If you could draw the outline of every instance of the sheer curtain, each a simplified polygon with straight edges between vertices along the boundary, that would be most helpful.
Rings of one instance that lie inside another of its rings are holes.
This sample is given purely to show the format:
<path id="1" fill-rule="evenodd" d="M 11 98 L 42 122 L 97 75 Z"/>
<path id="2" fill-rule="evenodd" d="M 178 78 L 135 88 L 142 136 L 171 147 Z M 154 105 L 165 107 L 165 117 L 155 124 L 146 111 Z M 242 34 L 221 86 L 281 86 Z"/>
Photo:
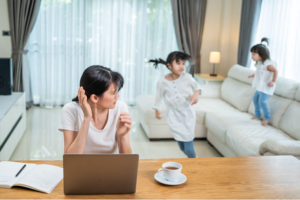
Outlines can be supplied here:
<path id="1" fill-rule="evenodd" d="M 257 33 L 255 41 L 253 45 L 259 43 L 262 37 L 266 37 L 270 39 L 270 43 L 269 47 L 271 59 L 277 62 L 278 71 L 280 76 L 295 80 L 300 80 L 300 23 L 299 21 L 300 17 L 300 0 L 287 0 L 281 1 L 267 0 L 263 0 Z"/>
<path id="2" fill-rule="evenodd" d="M 64 104 L 71 101 L 77 94 L 80 78 L 84 69 L 91 65 L 103 65 L 121 73 L 125 80 L 125 85 L 120 94 L 120 99 L 130 104 L 134 104 L 136 95 L 145 94 L 154 94 L 156 90 L 156 83 L 159 78 L 168 72 L 167 68 L 162 66 L 157 70 L 146 62 L 150 59 L 159 57 L 165 59 L 170 52 L 178 49 L 174 29 L 170 0 L 53 0 L 43 0 L 40 9 L 38 19 L 27 44 L 29 62 L 32 80 L 31 84 L 34 103 L 46 107 L 51 107 Z"/>

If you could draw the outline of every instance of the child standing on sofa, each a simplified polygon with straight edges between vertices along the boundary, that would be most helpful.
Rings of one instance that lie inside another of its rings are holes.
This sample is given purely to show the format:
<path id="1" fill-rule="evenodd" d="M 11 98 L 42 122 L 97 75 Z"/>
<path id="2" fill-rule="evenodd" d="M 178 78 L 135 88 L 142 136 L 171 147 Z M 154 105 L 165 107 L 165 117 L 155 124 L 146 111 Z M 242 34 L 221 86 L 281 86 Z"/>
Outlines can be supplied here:
<path id="1" fill-rule="evenodd" d="M 274 94 L 276 84 L 276 80 L 278 75 L 277 66 L 275 62 L 271 60 L 268 48 L 263 43 L 263 42 L 269 43 L 267 38 L 262 38 L 261 43 L 253 46 L 250 50 L 252 54 L 252 59 L 257 62 L 255 64 L 256 70 L 255 74 L 248 76 L 248 78 L 254 78 L 252 85 L 253 88 L 257 90 L 253 97 L 253 101 L 255 108 L 255 115 L 251 118 L 254 119 L 261 117 L 261 108 L 263 111 L 263 117 L 262 126 L 266 125 L 271 119 L 271 116 L 268 104 L 267 102 L 270 96 Z"/>
<path id="2" fill-rule="evenodd" d="M 154 105 L 153 107 L 156 111 L 156 119 L 161 119 L 162 118 L 160 114 L 161 104 L 162 99 L 164 100 L 167 110 L 167 116 L 166 116 L 168 125 L 175 140 L 177 141 L 180 148 L 189 158 L 194 158 L 196 157 L 193 144 L 195 128 L 196 119 L 196 115 L 192 105 L 198 103 L 198 96 L 201 90 L 199 84 L 195 81 L 191 75 L 185 72 L 185 61 L 191 58 L 190 56 L 182 52 L 176 51 L 169 54 L 166 61 L 160 59 L 150 60 L 149 62 L 153 62 L 156 69 L 158 64 L 162 64 L 166 66 L 171 72 L 160 79 L 157 84 L 157 91 Z"/>

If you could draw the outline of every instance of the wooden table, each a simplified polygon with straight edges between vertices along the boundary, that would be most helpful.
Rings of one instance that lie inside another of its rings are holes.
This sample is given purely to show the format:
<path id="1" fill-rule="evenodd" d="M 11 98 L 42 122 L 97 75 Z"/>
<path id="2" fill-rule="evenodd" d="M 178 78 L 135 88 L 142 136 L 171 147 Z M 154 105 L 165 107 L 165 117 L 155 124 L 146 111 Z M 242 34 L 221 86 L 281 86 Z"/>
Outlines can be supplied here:
<path id="1" fill-rule="evenodd" d="M 103 198 L 108 199 L 200 199 L 235 199 L 239 198 L 280 199 L 284 198 L 289 199 L 296 198 L 300 199 L 300 161 L 292 156 L 275 156 L 273 157 L 235 157 L 213 158 L 177 159 L 150 159 L 140 160 L 139 167 L 137 185 L 137 190 L 135 194 L 119 195 L 73 195 L 65 196 L 63 192 L 63 181 L 61 181 L 55 189 L 49 194 L 41 193 L 22 188 L 17 188 L 8 189 L 0 188 L 0 198 L 5 199 L 93 199 L 99 199 Z M 154 179 L 154 175 L 163 162 L 174 161 L 183 164 L 183 172 L 187 177 L 187 182 L 178 186 L 166 186 L 159 183 Z M 19 161 L 23 162 L 41 164 L 49 164 L 62 167 L 62 161 Z"/>
<path id="2" fill-rule="evenodd" d="M 200 84 L 206 84 L 204 85 L 211 84 L 222 84 L 222 83 L 225 79 L 226 78 L 220 75 L 214 76 L 210 76 L 210 74 L 195 74 L 195 76 L 197 80 Z"/>

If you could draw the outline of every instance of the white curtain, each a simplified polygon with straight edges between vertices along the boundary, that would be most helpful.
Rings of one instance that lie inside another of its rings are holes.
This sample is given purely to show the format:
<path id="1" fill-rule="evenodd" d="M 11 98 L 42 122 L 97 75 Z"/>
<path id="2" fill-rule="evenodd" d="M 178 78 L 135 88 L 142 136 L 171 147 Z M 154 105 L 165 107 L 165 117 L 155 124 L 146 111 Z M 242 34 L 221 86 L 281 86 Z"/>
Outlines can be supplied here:
<path id="1" fill-rule="evenodd" d="M 279 75 L 287 78 L 300 81 L 300 14 L 300 0 L 263 0 L 259 22 L 256 37 L 254 44 L 260 43 L 261 38 L 266 37 L 270 39 L 270 43 L 269 47 L 271 59 L 276 61 L 279 73 Z"/>
<path id="2" fill-rule="evenodd" d="M 159 78 L 168 72 L 167 68 L 162 66 L 156 71 L 147 61 L 153 58 L 161 58 L 165 59 L 170 52 L 178 50 L 174 29 L 170 0 L 43 0 L 41 6 L 36 24 L 31 34 L 27 45 L 31 76 L 32 91 L 34 104 L 39 104 L 44 107 L 51 107 L 61 105 L 71 101 L 77 94 L 80 78 L 84 69 L 91 65 L 103 65 L 121 73 L 125 80 L 125 85 L 120 94 L 120 99 L 130 104 L 134 104 L 136 96 L 143 94 L 156 94 L 156 83 Z"/>

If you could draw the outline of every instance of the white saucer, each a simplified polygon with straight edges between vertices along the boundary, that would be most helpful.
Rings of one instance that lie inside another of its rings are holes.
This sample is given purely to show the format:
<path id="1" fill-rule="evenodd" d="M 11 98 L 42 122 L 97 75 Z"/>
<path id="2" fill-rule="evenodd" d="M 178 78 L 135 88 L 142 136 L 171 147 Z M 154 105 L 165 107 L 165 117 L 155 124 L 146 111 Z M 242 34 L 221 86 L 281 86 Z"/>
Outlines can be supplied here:
<path id="1" fill-rule="evenodd" d="M 168 185 L 179 185 L 184 183 L 185 181 L 186 183 L 187 178 L 184 174 L 180 173 L 179 178 L 177 181 L 169 181 L 164 178 L 166 177 L 164 177 L 157 172 L 154 176 L 154 177 L 156 180 L 157 181 L 163 184 Z"/>

